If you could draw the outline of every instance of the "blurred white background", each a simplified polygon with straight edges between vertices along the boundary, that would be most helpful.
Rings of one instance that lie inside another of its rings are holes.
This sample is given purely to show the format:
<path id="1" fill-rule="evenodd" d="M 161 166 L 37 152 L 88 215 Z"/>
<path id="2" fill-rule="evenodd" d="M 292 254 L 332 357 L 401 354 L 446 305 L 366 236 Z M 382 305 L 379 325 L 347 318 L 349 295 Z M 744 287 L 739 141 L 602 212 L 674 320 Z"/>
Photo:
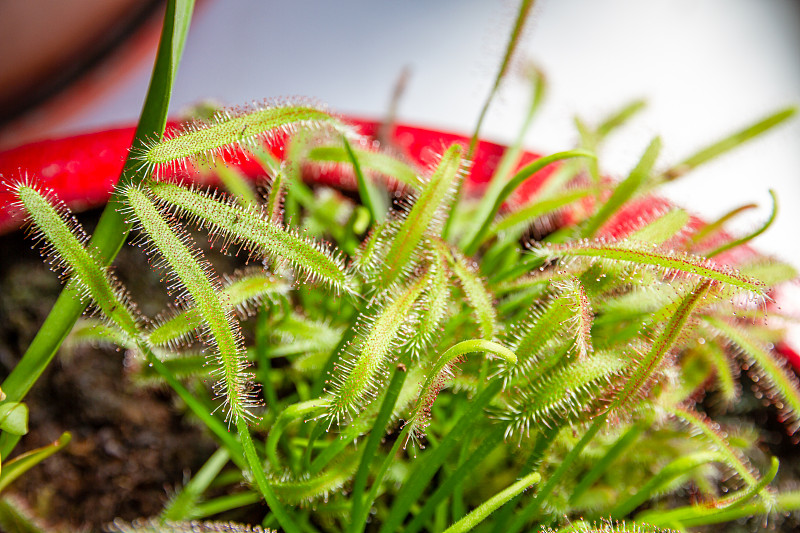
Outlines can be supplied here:
<path id="1" fill-rule="evenodd" d="M 634 98 L 646 98 L 649 107 L 608 143 L 600 161 L 610 175 L 624 177 L 653 135 L 661 134 L 665 147 L 660 163 L 665 167 L 700 147 L 779 108 L 800 103 L 800 2 L 787 0 L 539 0 L 526 29 L 521 55 L 539 65 L 548 76 L 550 93 L 526 140 L 527 147 L 544 153 L 572 147 L 577 137 L 572 125 L 576 114 L 593 124 Z M 264 98 L 301 95 L 316 98 L 338 111 L 377 119 L 385 113 L 395 81 L 404 66 L 410 66 L 411 76 L 399 109 L 399 120 L 469 134 L 498 67 L 518 4 L 509 0 L 412 0 L 392 2 L 370 0 L 306 1 L 217 0 L 202 4 L 195 16 L 176 83 L 172 106 L 174 110 L 206 97 L 234 105 Z M 754 243 L 760 249 L 800 266 L 800 118 L 691 174 L 667 189 L 670 197 L 694 212 L 713 219 L 735 206 L 756 201 L 761 207 L 737 221 L 739 231 L 751 230 L 767 219 L 769 208 L 768 188 L 775 188 L 782 206 L 777 223 Z M 93 104 L 88 113 L 61 126 L 60 133 L 136 120 L 147 87 L 150 65 L 142 65 L 131 82 Z M 514 137 L 528 98 L 528 90 L 520 75 L 509 76 L 485 123 L 484 137 L 505 143 Z"/>

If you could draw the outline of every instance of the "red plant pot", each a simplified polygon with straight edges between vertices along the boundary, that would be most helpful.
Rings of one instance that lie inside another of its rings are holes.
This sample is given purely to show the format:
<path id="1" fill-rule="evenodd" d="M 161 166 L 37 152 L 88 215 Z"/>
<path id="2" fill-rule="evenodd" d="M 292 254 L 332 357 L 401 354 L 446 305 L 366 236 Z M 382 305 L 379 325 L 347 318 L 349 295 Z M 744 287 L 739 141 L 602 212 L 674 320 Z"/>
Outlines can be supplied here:
<path id="1" fill-rule="evenodd" d="M 119 176 L 136 128 L 131 126 L 57 139 L 40 141 L 0 152 L 0 176 L 7 179 L 29 176 L 51 190 L 75 212 L 103 205 L 108 199 Z M 453 142 L 468 143 L 470 139 L 461 135 L 398 124 L 394 129 L 392 143 L 419 165 L 432 164 L 435 155 Z M 630 202 L 605 225 L 600 235 L 609 238 L 622 238 L 636 225 L 637 219 L 653 219 L 653 213 L 661 212 L 671 204 L 666 199 L 650 196 L 640 200 Z M 478 145 L 467 183 L 468 192 L 479 193 L 489 180 L 505 149 L 503 145 L 482 141 Z M 0 234 L 19 228 L 20 220 L 11 207 L 12 195 L 0 187 Z M 532 196 L 558 164 L 556 163 L 545 168 L 528 179 L 517 191 L 517 198 L 522 200 Z M 265 175 L 261 166 L 241 153 L 235 153 L 225 162 L 235 164 L 250 178 L 257 179 Z M 352 181 L 332 168 L 315 173 L 313 179 L 319 183 L 339 187 L 353 187 Z M 759 254 L 750 248 L 741 246 L 735 250 L 718 256 L 719 261 L 734 264 Z M 374 138 L 380 125 L 375 121 L 349 118 L 348 122 L 354 125 L 364 135 Z M 785 342 L 776 347 L 796 369 L 800 371 L 800 354 Z M 280 139 L 270 145 L 275 156 L 281 158 L 285 147 Z M 540 157 L 534 153 L 526 151 L 522 153 L 520 164 L 524 165 Z M 705 223 L 694 216 L 689 223 L 696 228 Z M 166 169 L 164 177 L 175 177 L 174 171 Z"/>

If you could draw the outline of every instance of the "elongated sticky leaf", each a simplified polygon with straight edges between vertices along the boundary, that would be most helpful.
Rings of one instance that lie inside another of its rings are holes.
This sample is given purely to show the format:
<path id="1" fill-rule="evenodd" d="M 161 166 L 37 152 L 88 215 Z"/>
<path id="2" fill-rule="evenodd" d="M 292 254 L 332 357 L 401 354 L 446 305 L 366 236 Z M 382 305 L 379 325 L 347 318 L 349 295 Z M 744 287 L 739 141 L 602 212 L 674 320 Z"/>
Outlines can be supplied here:
<path id="1" fill-rule="evenodd" d="M 384 257 L 391 259 L 385 262 L 382 270 L 378 276 L 376 284 L 378 290 L 387 289 L 412 267 L 421 242 L 426 234 L 436 235 L 440 230 L 447 207 L 451 204 L 454 188 L 461 178 L 462 150 L 459 145 L 453 144 L 445 151 L 438 166 L 406 215 L 388 247 Z"/>
<path id="2" fill-rule="evenodd" d="M 497 315 L 493 302 L 494 298 L 476 271 L 475 267 L 468 264 L 467 259 L 460 253 L 452 250 L 451 259 L 451 264 L 454 274 L 465 293 L 469 305 L 474 313 L 483 338 L 491 341 L 497 330 Z"/>
<path id="3" fill-rule="evenodd" d="M 447 314 L 451 291 L 450 282 L 451 274 L 443 250 L 438 250 L 435 261 L 430 265 L 427 275 L 429 282 L 425 292 L 421 299 L 421 308 L 419 314 L 419 320 L 412 338 L 409 343 L 415 356 L 419 356 L 422 350 L 431 344 L 440 332 L 441 325 Z"/>
<path id="4" fill-rule="evenodd" d="M 77 291 L 80 298 L 95 305 L 106 319 L 120 328 L 131 338 L 137 338 L 140 324 L 127 295 L 99 258 L 99 252 L 91 247 L 87 246 L 88 237 L 75 219 L 70 214 L 66 206 L 51 194 L 44 194 L 33 185 L 22 182 L 13 187 L 13 191 L 17 196 L 22 208 L 26 210 L 35 237 L 42 242 L 42 254 L 49 257 L 49 263 L 62 272 L 62 277 L 69 280 L 69 284 Z"/>
<path id="5" fill-rule="evenodd" d="M 339 119 L 320 107 L 300 104 L 264 104 L 232 109 L 224 109 L 215 114 L 211 121 L 190 123 L 162 140 L 149 144 L 135 153 L 142 169 L 158 172 L 167 167 L 183 167 L 191 158 L 206 161 L 239 147 L 247 150 L 260 148 L 263 142 L 278 134 L 290 133 L 301 127 L 319 127 L 324 124 L 345 130 Z"/>
<path id="6" fill-rule="evenodd" d="M 794 434 L 800 427 L 800 381 L 787 365 L 786 360 L 775 354 L 741 328 L 736 327 L 721 319 L 709 316 L 703 319 L 720 332 L 738 348 L 749 365 L 755 364 L 758 368 L 754 370 L 760 388 L 764 390 L 766 395 L 779 409 L 781 413 L 781 418 L 790 434 Z"/>
<path id="7" fill-rule="evenodd" d="M 234 421 L 252 416 L 249 410 L 258 403 L 248 387 L 249 374 L 245 370 L 248 365 L 244 356 L 242 337 L 229 300 L 222 292 L 221 283 L 199 251 L 189 244 L 189 238 L 176 226 L 170 224 L 145 192 L 136 187 L 128 187 L 125 193 L 132 213 L 136 218 L 144 235 L 151 241 L 153 250 L 159 254 L 174 274 L 175 285 L 185 289 L 187 297 L 202 317 L 203 324 L 216 351 L 210 358 L 216 367 L 211 374 L 220 374 L 220 380 L 215 386 L 215 393 L 223 398 L 227 416 Z"/>
<path id="8" fill-rule="evenodd" d="M 758 472 L 744 455 L 734 449 L 727 440 L 727 436 L 719 425 L 703 414 L 694 410 L 679 406 L 675 407 L 667 405 L 662 407 L 677 419 L 691 426 L 695 432 L 700 433 L 713 450 L 719 454 L 719 458 L 727 465 L 736 472 L 737 475 L 750 489 L 758 484 Z"/>
<path id="9" fill-rule="evenodd" d="M 514 435 L 520 438 L 529 436 L 531 429 L 535 430 L 541 427 L 572 423 L 588 418 L 592 408 L 598 405 L 599 400 L 604 399 L 608 389 L 627 369 L 628 363 L 611 353 L 599 353 L 550 372 L 527 386 L 516 390 L 509 398 L 508 404 L 495 412 L 494 416 L 507 424 L 506 437 Z"/>
<path id="10" fill-rule="evenodd" d="M 446 350 L 437 360 L 433 367 L 428 370 L 417 401 L 406 421 L 404 427 L 410 427 L 408 434 L 418 439 L 424 438 L 425 429 L 430 422 L 431 409 L 441 389 L 453 375 L 454 365 L 459 362 L 465 354 L 475 352 L 487 352 L 502 359 L 509 365 L 516 364 L 517 358 L 513 351 L 502 345 L 491 341 L 475 339 L 477 340 L 462 341 Z"/>
<path id="11" fill-rule="evenodd" d="M 352 282 L 340 256 L 332 253 L 323 245 L 300 235 L 295 230 L 287 229 L 272 221 L 270 213 L 260 206 L 239 206 L 229 197 L 218 198 L 213 195 L 187 189 L 178 185 L 166 183 L 152 183 L 150 187 L 156 197 L 179 213 L 188 215 L 191 221 L 199 226 L 210 226 L 229 243 L 240 244 L 254 253 L 289 262 L 294 268 L 305 275 L 307 281 L 319 280 L 335 290 L 349 292 L 353 290 Z"/>
<path id="12" fill-rule="evenodd" d="M 357 320 L 360 330 L 354 343 L 345 349 L 334 371 L 331 381 L 327 417 L 340 423 L 354 417 L 370 402 L 378 395 L 380 385 L 384 377 L 386 365 L 397 355 L 395 351 L 410 338 L 411 334 L 408 324 L 416 320 L 414 308 L 428 281 L 424 276 L 408 287 L 394 299 L 385 304 L 378 303 L 374 304 L 377 309 L 368 312 Z"/>
<path id="13" fill-rule="evenodd" d="M 285 294 L 290 287 L 287 283 L 259 269 L 254 269 L 227 280 L 223 288 L 224 295 L 228 298 L 229 305 L 243 315 L 253 312 L 254 307 L 275 296 Z M 158 320 L 156 326 L 149 331 L 148 338 L 149 342 L 156 345 L 177 345 L 190 333 L 201 325 L 203 318 L 197 308 L 188 308 L 170 317 Z"/>
<path id="14" fill-rule="evenodd" d="M 649 383 L 656 372 L 661 366 L 662 361 L 666 358 L 684 333 L 684 330 L 693 318 L 693 314 L 696 308 L 701 305 L 708 294 L 711 285 L 710 281 L 706 280 L 699 283 L 696 287 L 680 300 L 668 306 L 665 310 L 665 314 L 669 317 L 658 335 L 652 343 L 648 352 L 637 360 L 624 385 L 608 409 L 609 413 L 628 404 Z"/>
<path id="15" fill-rule="evenodd" d="M 341 490 L 344 484 L 351 479 L 357 468 L 359 454 L 346 454 L 344 458 L 330 465 L 324 472 L 314 475 L 304 476 L 298 479 L 279 479 L 271 480 L 271 484 L 280 500 L 291 505 L 298 505 L 307 504 L 317 500 L 327 500 L 329 495 Z"/>
<path id="16" fill-rule="evenodd" d="M 681 252 L 670 250 L 662 250 L 658 246 L 634 241 L 608 242 L 600 240 L 581 240 L 558 245 L 547 245 L 532 249 L 532 255 L 542 259 L 550 259 L 558 257 L 587 258 L 595 261 L 599 260 L 618 261 L 655 267 L 668 276 L 681 273 L 701 279 L 707 279 L 715 285 L 725 286 L 749 293 L 753 298 L 763 298 L 766 290 L 765 284 L 754 278 L 741 274 L 729 266 L 717 264 L 708 259 Z"/>

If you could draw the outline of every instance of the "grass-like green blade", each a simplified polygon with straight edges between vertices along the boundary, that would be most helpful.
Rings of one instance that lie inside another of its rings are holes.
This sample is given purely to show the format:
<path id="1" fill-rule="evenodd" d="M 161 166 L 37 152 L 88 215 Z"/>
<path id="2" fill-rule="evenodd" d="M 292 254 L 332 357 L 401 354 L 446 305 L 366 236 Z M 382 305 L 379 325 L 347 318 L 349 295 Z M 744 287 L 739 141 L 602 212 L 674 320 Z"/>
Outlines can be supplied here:
<path id="1" fill-rule="evenodd" d="M 538 472 L 534 472 L 525 476 L 508 487 L 490 498 L 484 502 L 477 508 L 445 530 L 445 533 L 463 533 L 469 531 L 479 524 L 498 508 L 531 486 L 540 482 L 542 478 Z"/>
<path id="2" fill-rule="evenodd" d="M 481 243 L 483 242 L 491 224 L 503 204 L 520 185 L 534 174 L 550 164 L 561 160 L 580 157 L 593 158 L 596 156 L 592 153 L 584 150 L 572 150 L 570 151 L 560 152 L 540 158 L 519 170 L 505 185 L 495 199 L 491 209 L 486 214 L 472 240 L 465 246 L 464 251 L 466 255 L 471 256 L 476 253 Z"/>
<path id="3" fill-rule="evenodd" d="M 581 232 L 583 237 L 592 237 L 606 221 L 624 205 L 628 200 L 632 198 L 649 177 L 661 149 L 661 141 L 657 136 L 650 144 L 636 166 L 625 180 L 618 184 L 611 196 L 603 205 L 584 225 Z"/>
<path id="4" fill-rule="evenodd" d="M 7 486 L 20 476 L 39 463 L 65 447 L 71 440 L 71 433 L 65 432 L 56 441 L 49 445 L 35 449 L 20 455 L 9 461 L 4 461 L 0 475 L 0 491 L 4 490 Z"/>
<path id="5" fill-rule="evenodd" d="M 153 72 L 140 119 L 134 137 L 133 146 L 140 146 L 149 139 L 158 138 L 164 133 L 172 88 L 183 49 L 194 5 L 194 0 L 170 0 L 168 3 Z M 76 290 L 68 287 L 62 293 L 23 357 L 1 386 L 9 401 L 18 401 L 23 398 L 47 366 L 74 324 L 85 308 L 85 304 L 78 299 Z M 103 213 L 90 243 L 99 250 L 103 262 L 109 265 L 125 241 L 130 228 L 118 211 L 121 196 L 114 194 Z M 136 171 L 139 163 L 130 157 L 126 160 L 120 179 L 121 183 L 140 183 L 146 176 Z"/>
<path id="6" fill-rule="evenodd" d="M 380 224 L 385 220 L 388 207 L 386 199 L 372 181 L 364 174 L 358 156 L 347 139 L 343 137 L 343 143 L 347 154 L 353 167 L 362 204 L 367 207 L 374 222 Z"/>
<path id="7" fill-rule="evenodd" d="M 486 239 L 502 232 L 511 232 L 514 238 L 518 238 L 524 228 L 537 218 L 559 209 L 593 194 L 594 187 L 563 191 L 542 199 L 510 213 L 491 226 L 486 235 Z"/>
<path id="8" fill-rule="evenodd" d="M 357 147 L 351 147 L 362 167 L 393 178 L 404 185 L 413 189 L 419 189 L 420 183 L 417 173 L 411 166 L 387 154 L 365 150 Z M 317 162 L 350 163 L 351 158 L 345 147 L 330 145 L 328 146 L 317 146 L 310 149 L 307 156 L 309 160 Z"/>
<path id="9" fill-rule="evenodd" d="M 740 238 L 731 241 L 720 246 L 707 254 L 707 257 L 713 257 L 731 249 L 735 248 L 748 242 L 765 232 L 772 224 L 777 216 L 778 208 L 777 196 L 771 188 L 769 191 L 772 201 L 772 209 L 769 217 L 765 223 L 752 232 Z"/>
<path id="10" fill-rule="evenodd" d="M 663 175 L 664 181 L 670 181 L 680 177 L 701 165 L 722 155 L 748 141 L 792 118 L 797 113 L 797 108 L 793 106 L 781 110 L 735 133 L 700 150 L 686 158 L 666 171 Z"/>
<path id="11" fill-rule="evenodd" d="M 214 453 L 183 488 L 169 502 L 160 515 L 161 521 L 176 521 L 194 518 L 192 512 L 203 494 L 229 460 L 230 456 L 228 451 L 225 447 L 221 447 Z"/>
<path id="12" fill-rule="evenodd" d="M 707 224 L 695 232 L 691 237 L 691 243 L 695 245 L 701 242 L 708 237 L 721 230 L 725 223 L 732 219 L 741 213 L 750 209 L 758 208 L 758 204 L 753 203 L 740 206 L 729 211 L 724 214 L 716 220 Z"/>

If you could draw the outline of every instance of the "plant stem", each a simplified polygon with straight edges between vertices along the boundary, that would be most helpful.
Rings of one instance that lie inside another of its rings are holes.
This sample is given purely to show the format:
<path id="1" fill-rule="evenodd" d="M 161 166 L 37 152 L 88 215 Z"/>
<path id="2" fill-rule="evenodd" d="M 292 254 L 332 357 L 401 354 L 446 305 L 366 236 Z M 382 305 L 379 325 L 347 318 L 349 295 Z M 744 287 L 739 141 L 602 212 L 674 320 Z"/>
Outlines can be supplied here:
<path id="1" fill-rule="evenodd" d="M 294 522 L 277 498 L 267 479 L 262 465 L 255 448 L 246 422 L 242 417 L 238 417 L 236 421 L 237 428 L 242 444 L 244 450 L 244 454 L 255 480 L 257 486 L 279 523 L 287 533 L 299 533 L 300 529 Z"/>
<path id="2" fill-rule="evenodd" d="M 270 375 L 271 365 L 268 352 L 269 348 L 269 319 L 268 306 L 264 305 L 258 310 L 256 318 L 255 335 L 255 344 L 256 360 L 258 365 L 258 369 L 262 377 L 261 382 L 265 399 L 268 406 L 274 410 L 278 409 L 279 404 L 276 391 L 270 380 Z"/>
<path id="3" fill-rule="evenodd" d="M 441 483 L 433 494 L 425 500 L 425 504 L 404 530 L 404 533 L 415 533 L 423 527 L 426 520 L 433 514 L 437 505 L 450 495 L 466 476 L 472 473 L 474 469 L 503 439 L 505 428 L 498 426 L 485 436 L 478 448 L 449 476 Z"/>
<path id="4" fill-rule="evenodd" d="M 580 481 L 571 494 L 569 500 L 570 504 L 574 504 L 609 467 L 612 463 L 630 447 L 643 432 L 646 428 L 646 424 L 642 421 L 632 426 L 613 444 L 599 461 L 596 461 L 592 468 Z"/>
<path id="5" fill-rule="evenodd" d="M 538 437 L 530 454 L 520 474 L 525 475 L 538 469 L 541 463 L 545 453 L 553 441 L 558 435 L 562 426 L 558 425 L 551 427 L 541 428 L 541 432 Z M 510 500 L 503 505 L 501 511 L 495 519 L 493 528 L 490 533 L 504 533 L 506 530 L 506 525 L 511 515 L 516 507 L 517 502 L 521 499 L 521 495 Z"/>
<path id="6" fill-rule="evenodd" d="M 540 489 L 532 500 L 517 514 L 515 519 L 505 533 L 515 533 L 519 531 L 532 519 L 536 517 L 543 503 L 553 490 L 577 457 L 594 437 L 605 423 L 609 413 L 610 412 L 606 411 L 595 418 L 592 424 L 587 431 L 563 459 L 556 470 L 547 481 Z"/>
<path id="7" fill-rule="evenodd" d="M 583 150 L 572 150 L 552 154 L 538 159 L 522 168 L 507 182 L 494 199 L 494 203 L 481 221 L 473 238 L 464 248 L 464 253 L 468 256 L 474 255 L 484 241 L 490 226 L 502 205 L 523 182 L 550 164 L 562 160 L 581 157 L 594 159 L 596 157 L 593 153 Z"/>
<path id="8" fill-rule="evenodd" d="M 397 495 L 391 511 L 380 530 L 381 533 L 386 533 L 394 531 L 400 526 L 405 516 L 436 473 L 447 456 L 470 430 L 474 430 L 474 426 L 484 419 L 479 414 L 484 407 L 502 390 L 502 380 L 494 380 L 480 393 L 475 396 L 459 419 L 455 421 L 454 427 L 433 451 L 423 457 L 417 465 L 407 482 Z"/>
<path id="9" fill-rule="evenodd" d="M 485 117 L 503 78 L 508 70 L 512 57 L 520 40 L 523 28 L 529 14 L 534 5 L 534 0 L 522 0 L 518 9 L 515 24 L 508 42 L 503 60 L 489 93 L 480 112 L 466 157 L 468 161 L 472 160 L 477 148 L 480 131 Z M 460 199 L 460 195 L 463 182 L 459 184 L 443 230 L 442 237 L 444 241 L 448 239 L 450 224 Z"/>
<path id="10" fill-rule="evenodd" d="M 145 355 L 148 362 L 158 374 L 162 376 L 169 386 L 173 389 L 189 408 L 204 424 L 228 449 L 231 455 L 231 459 L 241 468 L 245 466 L 242 461 L 242 448 L 221 420 L 211 414 L 206 406 L 191 394 L 159 359 L 148 347 L 140 344 L 140 348 Z"/>
<path id="11" fill-rule="evenodd" d="M 351 496 L 352 506 L 351 513 L 352 521 L 349 531 L 353 533 L 361 530 L 365 527 L 370 507 L 374 498 L 373 492 L 377 492 L 385 470 L 377 472 L 373 483 L 373 489 L 365 503 L 364 498 L 364 493 L 372 461 L 385 434 L 385 429 L 391 417 L 397 399 L 407 376 L 407 372 L 395 369 L 379 412 L 365 443 L 361 462 L 355 476 Z M 386 460 L 391 461 L 397 449 L 393 448 Z M 407 433 L 405 428 L 401 434 Z"/>
<path id="12" fill-rule="evenodd" d="M 407 424 L 397 437 L 391 449 L 375 474 L 373 484 L 366 498 L 366 502 L 361 502 L 357 499 L 353 498 L 351 515 L 352 519 L 351 526 L 349 530 L 350 533 L 356 533 L 365 529 L 371 506 L 377 497 L 383 479 L 391 464 L 394 460 L 402 444 L 405 450 L 405 445 L 411 426 Z M 356 506 L 357 501 L 361 505 Z"/>
<path id="13" fill-rule="evenodd" d="M 499 507 L 522 492 L 528 487 L 541 481 L 541 476 L 537 471 L 526 476 L 483 503 L 483 504 L 447 529 L 444 533 L 462 533 L 470 530 L 485 519 Z"/>

